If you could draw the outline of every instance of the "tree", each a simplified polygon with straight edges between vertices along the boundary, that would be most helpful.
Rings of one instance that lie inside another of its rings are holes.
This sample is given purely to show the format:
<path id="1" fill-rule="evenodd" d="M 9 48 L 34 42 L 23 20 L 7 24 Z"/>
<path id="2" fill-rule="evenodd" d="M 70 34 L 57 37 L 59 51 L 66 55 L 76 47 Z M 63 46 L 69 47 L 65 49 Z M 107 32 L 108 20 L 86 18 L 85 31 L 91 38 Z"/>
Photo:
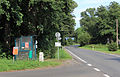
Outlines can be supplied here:
<path id="1" fill-rule="evenodd" d="M 116 2 L 111 2 L 109 6 L 105 7 L 107 6 L 99 6 L 96 10 L 95 8 L 91 8 L 85 9 L 87 10 L 81 13 L 82 19 L 80 21 L 81 26 L 86 30 L 84 31 L 86 31 L 92 36 L 91 43 L 105 43 L 103 44 L 107 43 L 108 39 L 110 42 L 117 40 L 115 38 L 116 34 L 115 31 L 116 33 L 116 28 L 115 24 L 116 26 L 115 20 L 118 19 L 120 20 L 119 18 L 120 16 L 120 12 L 119 8 L 120 10 L 120 5 Z"/>
<path id="2" fill-rule="evenodd" d="M 10 51 L 14 45 L 14 41 L 16 37 L 32 35 L 36 35 L 38 37 L 36 38 L 38 41 L 38 47 L 41 49 L 39 50 L 44 52 L 46 57 L 50 58 L 54 57 L 55 51 L 56 51 L 55 49 L 54 42 L 56 41 L 55 34 L 57 32 L 61 32 L 63 40 L 64 39 L 68 34 L 72 34 L 74 30 L 75 20 L 73 19 L 73 15 L 71 15 L 71 12 L 73 12 L 73 9 L 77 6 L 75 2 L 72 0 L 51 0 L 2 0 L 0 3 L 0 31 L 2 38 L 0 38 L 0 41 L 4 47 L 3 50 L 6 52 Z M 45 52 L 48 51 L 48 53 Z M 61 41 L 63 42 L 65 41 Z M 68 31 L 65 31 L 66 30 Z"/>
<path id="3" fill-rule="evenodd" d="M 81 46 L 85 46 L 83 45 L 89 44 L 89 43 L 91 39 L 91 37 L 89 33 L 85 31 L 84 31 L 83 27 L 78 28 L 75 32 L 77 41 L 80 45 Z"/>

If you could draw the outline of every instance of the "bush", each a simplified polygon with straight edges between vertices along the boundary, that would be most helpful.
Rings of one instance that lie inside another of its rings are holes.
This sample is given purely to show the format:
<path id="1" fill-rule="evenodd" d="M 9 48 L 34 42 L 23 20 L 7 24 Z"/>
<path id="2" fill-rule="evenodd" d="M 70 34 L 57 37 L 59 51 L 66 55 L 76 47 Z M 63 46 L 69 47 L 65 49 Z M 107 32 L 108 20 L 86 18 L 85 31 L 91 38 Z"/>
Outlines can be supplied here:
<path id="1" fill-rule="evenodd" d="M 92 38 L 88 32 L 83 29 L 83 27 L 78 28 L 75 32 L 76 42 L 80 44 L 80 46 L 83 46 L 89 44 L 89 43 L 91 39 Z"/>
<path id="2" fill-rule="evenodd" d="M 117 44 L 114 42 L 110 43 L 108 46 L 108 50 L 111 51 L 117 51 Z"/>
<path id="3" fill-rule="evenodd" d="M 80 46 L 85 46 L 83 45 L 89 44 L 89 42 L 91 38 L 92 37 L 88 34 L 90 33 L 84 32 L 80 34 L 78 38 L 79 40 Z"/>

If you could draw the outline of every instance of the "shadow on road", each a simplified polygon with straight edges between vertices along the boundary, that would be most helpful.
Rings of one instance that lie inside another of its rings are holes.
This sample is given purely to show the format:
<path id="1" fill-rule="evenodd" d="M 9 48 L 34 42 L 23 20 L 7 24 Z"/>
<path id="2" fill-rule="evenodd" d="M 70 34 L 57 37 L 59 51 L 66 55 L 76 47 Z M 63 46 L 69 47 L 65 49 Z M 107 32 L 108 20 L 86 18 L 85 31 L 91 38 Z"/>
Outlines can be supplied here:
<path id="1" fill-rule="evenodd" d="M 117 58 L 110 58 L 106 60 L 115 60 L 119 62 L 120 62 L 120 58 L 119 57 Z"/>

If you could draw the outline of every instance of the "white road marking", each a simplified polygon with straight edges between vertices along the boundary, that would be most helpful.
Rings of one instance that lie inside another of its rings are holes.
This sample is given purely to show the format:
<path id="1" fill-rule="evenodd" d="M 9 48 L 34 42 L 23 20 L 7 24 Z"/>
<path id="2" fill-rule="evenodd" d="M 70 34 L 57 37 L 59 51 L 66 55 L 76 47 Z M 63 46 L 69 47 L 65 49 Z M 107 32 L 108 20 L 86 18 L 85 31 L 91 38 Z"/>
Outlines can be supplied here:
<path id="1" fill-rule="evenodd" d="M 69 53 L 80 60 L 85 63 L 87 63 L 87 62 L 76 55 L 74 54 L 69 50 L 65 48 Z M 93 68 L 94 70 L 99 72 L 101 71 L 97 68 Z M 120 56 L 112 54 L 107 54 L 109 55 L 120 57 Z M 109 75 L 105 74 L 103 75 L 106 77 L 111 77 Z M 97 51 L 94 52 L 96 52 L 106 54 L 106 53 L 101 52 Z M 92 64 L 87 64 L 88 66 L 92 66 Z"/>
<path id="2" fill-rule="evenodd" d="M 77 58 L 81 61 L 85 63 L 87 63 L 87 62 L 76 55 L 72 53 L 72 52 L 67 49 L 66 49 L 68 52 Z"/>
<path id="3" fill-rule="evenodd" d="M 92 64 L 87 64 L 88 66 L 92 66 Z"/>
<path id="4" fill-rule="evenodd" d="M 99 72 L 100 70 L 97 68 L 92 68 L 95 70 Z"/>
<path id="5" fill-rule="evenodd" d="M 109 75 L 105 74 L 103 75 L 106 77 L 111 77 Z"/>

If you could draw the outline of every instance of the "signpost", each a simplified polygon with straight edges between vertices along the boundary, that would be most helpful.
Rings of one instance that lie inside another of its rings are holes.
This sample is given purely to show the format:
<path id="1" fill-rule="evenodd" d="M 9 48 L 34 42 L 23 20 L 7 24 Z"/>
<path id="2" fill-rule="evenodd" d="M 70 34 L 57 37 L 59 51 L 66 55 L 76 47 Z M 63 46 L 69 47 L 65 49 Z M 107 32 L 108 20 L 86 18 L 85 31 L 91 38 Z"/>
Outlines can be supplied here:
<path id="1" fill-rule="evenodd" d="M 58 41 L 61 40 L 61 36 L 60 38 L 61 34 L 58 32 L 56 32 L 55 35 L 58 42 L 55 42 L 55 46 L 58 47 L 58 61 L 59 59 L 59 47 L 61 47 L 61 42 Z"/>
<path id="2" fill-rule="evenodd" d="M 13 47 L 13 63 L 14 61 L 14 56 L 17 55 L 18 55 L 18 47 Z"/>

